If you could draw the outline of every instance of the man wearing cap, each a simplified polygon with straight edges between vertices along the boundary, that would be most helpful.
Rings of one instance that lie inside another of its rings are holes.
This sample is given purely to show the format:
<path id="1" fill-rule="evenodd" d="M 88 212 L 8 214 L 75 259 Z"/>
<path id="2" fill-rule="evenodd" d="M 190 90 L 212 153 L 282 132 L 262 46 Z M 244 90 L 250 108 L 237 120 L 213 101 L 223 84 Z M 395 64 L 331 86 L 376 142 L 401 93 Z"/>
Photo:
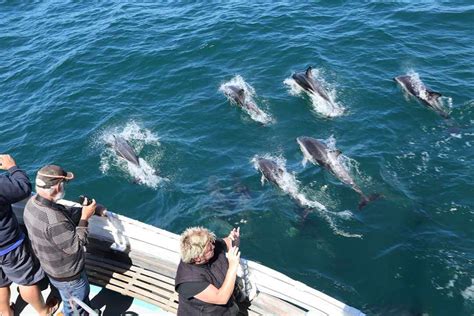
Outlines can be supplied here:
<path id="1" fill-rule="evenodd" d="M 51 282 L 59 290 L 63 303 L 63 310 L 65 315 L 88 315 L 79 305 L 74 303 L 72 296 L 89 305 L 89 294 L 90 288 L 84 268 L 85 264 L 85 252 L 84 247 L 87 243 L 88 229 L 88 219 L 96 212 L 96 203 L 94 199 L 88 206 L 86 200 L 83 207 L 66 207 L 56 202 L 65 196 L 65 184 L 74 178 L 73 173 L 64 171 L 61 167 L 54 165 L 47 165 L 39 170 L 36 177 L 36 195 L 25 205 L 24 220 L 34 251 Z"/>
<path id="2" fill-rule="evenodd" d="M 0 155 L 0 169 L 7 170 L 8 174 L 4 175 L 0 175 L 0 315 L 7 316 L 14 315 L 10 307 L 10 285 L 13 281 L 18 284 L 20 293 L 23 299 L 33 307 L 39 315 L 48 315 L 53 312 L 53 308 L 46 305 L 44 301 L 37 283 L 44 278 L 44 273 L 35 257 L 31 253 L 28 241 L 19 226 L 10 204 L 23 200 L 31 195 L 31 184 L 25 172 L 17 167 L 13 158 L 9 155 Z"/>

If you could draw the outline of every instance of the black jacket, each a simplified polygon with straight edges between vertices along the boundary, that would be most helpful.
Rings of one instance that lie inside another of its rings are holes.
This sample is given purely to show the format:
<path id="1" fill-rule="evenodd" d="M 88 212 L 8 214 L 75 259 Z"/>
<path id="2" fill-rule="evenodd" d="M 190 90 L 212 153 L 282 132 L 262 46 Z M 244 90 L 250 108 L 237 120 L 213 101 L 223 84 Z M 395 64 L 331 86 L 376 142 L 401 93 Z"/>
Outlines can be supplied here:
<path id="1" fill-rule="evenodd" d="M 228 262 L 225 255 L 226 249 L 226 243 L 222 240 L 216 240 L 214 253 L 214 257 L 208 263 L 203 265 L 189 264 L 181 261 L 178 267 L 175 282 L 175 287 L 179 294 L 179 284 L 189 282 L 207 282 L 219 288 L 223 285 L 228 268 Z M 235 302 L 233 294 L 225 305 L 219 305 L 206 303 L 195 298 L 187 299 L 181 295 L 179 295 L 179 300 L 178 315 L 237 315 L 240 309 Z"/>
<path id="2" fill-rule="evenodd" d="M 30 196 L 31 194 L 31 184 L 26 173 L 15 166 L 9 169 L 7 174 L 0 175 L 0 250 L 6 248 L 18 240 L 21 232 L 16 218 L 12 210 L 11 204 L 18 202 Z"/>

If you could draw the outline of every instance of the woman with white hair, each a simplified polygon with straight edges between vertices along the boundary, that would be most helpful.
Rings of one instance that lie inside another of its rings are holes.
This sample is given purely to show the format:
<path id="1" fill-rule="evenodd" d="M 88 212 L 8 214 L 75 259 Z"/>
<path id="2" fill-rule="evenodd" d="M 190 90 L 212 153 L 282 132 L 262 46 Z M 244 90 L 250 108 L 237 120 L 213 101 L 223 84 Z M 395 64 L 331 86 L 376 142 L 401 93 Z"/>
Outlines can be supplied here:
<path id="1" fill-rule="evenodd" d="M 175 282 L 175 288 L 179 295 L 178 315 L 237 315 L 239 311 L 234 294 L 237 270 L 240 259 L 239 245 L 240 237 L 240 230 L 234 228 L 226 238 L 216 239 L 215 234 L 203 227 L 192 227 L 187 229 L 182 233 L 180 241 L 181 260 L 177 272 Z"/>

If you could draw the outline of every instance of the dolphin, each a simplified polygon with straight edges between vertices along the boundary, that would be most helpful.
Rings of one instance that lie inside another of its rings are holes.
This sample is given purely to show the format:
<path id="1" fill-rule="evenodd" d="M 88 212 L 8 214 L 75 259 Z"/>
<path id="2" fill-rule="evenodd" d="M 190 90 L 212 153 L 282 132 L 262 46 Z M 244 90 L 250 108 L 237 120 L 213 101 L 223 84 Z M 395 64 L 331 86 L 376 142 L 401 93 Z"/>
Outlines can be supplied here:
<path id="1" fill-rule="evenodd" d="M 297 138 L 297 141 L 304 156 L 304 163 L 307 159 L 314 164 L 317 164 L 325 168 L 329 171 L 342 182 L 348 185 L 361 196 L 361 200 L 359 204 L 359 210 L 370 202 L 380 197 L 380 194 L 374 194 L 370 196 L 366 196 L 355 182 L 348 172 L 341 163 L 338 158 L 342 151 L 336 149 L 334 150 L 329 149 L 325 144 L 313 138 L 302 136 Z"/>
<path id="2" fill-rule="evenodd" d="M 312 74 L 312 68 L 310 65 L 305 72 L 298 72 L 293 74 L 292 77 L 299 86 L 309 93 L 323 98 L 326 102 L 333 103 L 327 93 L 319 82 L 315 80 Z"/>
<path id="3" fill-rule="evenodd" d="M 269 159 L 263 158 L 258 158 L 257 161 L 257 165 L 259 170 L 262 174 L 262 178 L 261 180 L 262 184 L 264 183 L 265 179 L 270 182 L 274 183 L 275 185 L 279 186 L 278 182 L 280 178 L 281 179 L 285 172 L 275 161 Z"/>
<path id="4" fill-rule="evenodd" d="M 230 98 L 238 105 L 243 108 L 253 112 L 256 113 L 260 113 L 261 111 L 254 102 L 250 101 L 246 96 L 246 92 L 243 88 L 233 85 L 229 85 L 225 91 L 224 90 L 224 94 Z"/>
<path id="5" fill-rule="evenodd" d="M 137 166 L 139 166 L 140 165 L 138 157 L 130 143 L 122 137 L 121 136 L 113 135 L 114 137 L 114 142 L 112 146 L 118 156 Z"/>
<path id="6" fill-rule="evenodd" d="M 433 91 L 425 86 L 423 82 L 417 78 L 409 75 L 402 75 L 393 78 L 395 82 L 397 82 L 406 92 L 420 101 L 426 106 L 436 112 L 444 118 L 448 119 L 450 117 L 446 110 L 442 105 L 439 99 L 443 94 Z"/>

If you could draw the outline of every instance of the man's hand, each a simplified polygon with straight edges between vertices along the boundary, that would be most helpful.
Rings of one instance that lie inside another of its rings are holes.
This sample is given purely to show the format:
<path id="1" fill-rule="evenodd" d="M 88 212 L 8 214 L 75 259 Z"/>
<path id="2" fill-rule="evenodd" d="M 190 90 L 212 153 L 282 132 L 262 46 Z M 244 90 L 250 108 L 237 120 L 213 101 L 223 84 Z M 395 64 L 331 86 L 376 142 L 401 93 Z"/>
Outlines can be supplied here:
<path id="1" fill-rule="evenodd" d="M 96 205 L 96 203 L 95 199 L 92 199 L 92 203 L 89 205 L 85 205 L 88 203 L 87 198 L 84 201 L 84 205 L 82 208 L 81 216 L 81 220 L 87 220 L 94 215 L 97 203 Z"/>
<path id="2" fill-rule="evenodd" d="M 240 262 L 240 252 L 238 247 L 231 247 L 229 251 L 226 254 L 226 256 L 228 260 L 229 266 L 229 270 L 232 269 L 237 269 L 238 266 Z"/>
<path id="3" fill-rule="evenodd" d="M 104 205 L 97 203 L 96 205 L 95 214 L 99 216 L 106 216 L 105 214 L 107 210 L 107 209 Z"/>
<path id="4" fill-rule="evenodd" d="M 16 162 L 14 160 L 10 155 L 6 154 L 2 155 L 0 155 L 0 169 L 5 170 L 7 170 L 15 166 L 16 166 Z"/>

